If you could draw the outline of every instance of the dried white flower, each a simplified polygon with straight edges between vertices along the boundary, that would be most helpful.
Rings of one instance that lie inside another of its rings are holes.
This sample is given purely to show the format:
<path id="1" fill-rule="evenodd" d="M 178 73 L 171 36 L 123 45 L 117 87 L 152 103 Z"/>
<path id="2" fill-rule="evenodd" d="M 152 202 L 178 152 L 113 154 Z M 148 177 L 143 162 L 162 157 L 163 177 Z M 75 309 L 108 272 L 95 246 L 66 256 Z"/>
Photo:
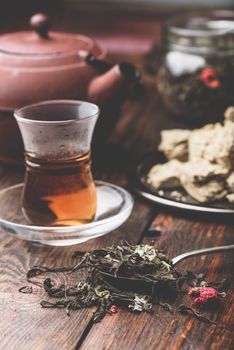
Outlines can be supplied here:
<path id="1" fill-rule="evenodd" d="M 151 246 L 146 244 L 147 245 L 137 245 L 135 249 L 134 254 L 138 254 L 143 260 L 153 261 L 157 256 L 157 253 L 155 249 Z"/>
<path id="2" fill-rule="evenodd" d="M 149 312 L 152 308 L 152 304 L 149 300 L 149 297 L 147 296 L 135 295 L 135 299 L 129 304 L 128 308 L 133 309 L 131 310 L 140 312 L 144 311 L 148 311 Z"/>

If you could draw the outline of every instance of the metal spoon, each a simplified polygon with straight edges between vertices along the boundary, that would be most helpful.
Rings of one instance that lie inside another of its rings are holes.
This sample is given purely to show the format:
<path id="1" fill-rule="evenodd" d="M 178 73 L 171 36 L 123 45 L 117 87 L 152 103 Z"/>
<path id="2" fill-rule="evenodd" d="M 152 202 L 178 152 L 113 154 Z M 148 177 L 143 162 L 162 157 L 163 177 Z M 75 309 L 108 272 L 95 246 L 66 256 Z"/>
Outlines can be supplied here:
<path id="1" fill-rule="evenodd" d="M 213 253 L 227 251 L 232 250 L 234 249 L 234 245 L 226 245 L 228 246 L 223 246 L 207 248 L 195 250 L 181 254 L 172 259 L 173 266 L 174 266 L 183 260 L 193 256 L 210 254 Z"/>
<path id="2" fill-rule="evenodd" d="M 153 285 L 152 281 L 147 281 L 135 278 L 134 279 L 126 277 L 119 276 L 115 276 L 112 274 L 106 272 L 100 271 L 100 273 L 106 281 L 118 289 L 122 289 L 128 291 L 132 291 L 140 293 L 144 292 L 146 294 L 151 294 Z M 221 252 L 227 251 L 234 250 L 234 244 L 232 245 L 223 246 L 207 248 L 195 250 L 181 254 L 172 259 L 172 265 L 173 267 L 180 262 L 185 259 L 195 256 Z"/>

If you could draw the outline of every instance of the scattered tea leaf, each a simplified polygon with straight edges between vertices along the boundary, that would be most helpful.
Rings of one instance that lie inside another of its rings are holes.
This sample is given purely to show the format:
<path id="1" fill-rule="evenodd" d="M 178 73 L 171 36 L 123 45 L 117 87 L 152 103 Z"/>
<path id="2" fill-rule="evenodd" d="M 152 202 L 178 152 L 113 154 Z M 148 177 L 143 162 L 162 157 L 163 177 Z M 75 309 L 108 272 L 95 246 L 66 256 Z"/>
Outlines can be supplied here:
<path id="1" fill-rule="evenodd" d="M 174 269 L 172 262 L 163 252 L 156 249 L 151 244 L 143 244 L 133 245 L 123 240 L 119 245 L 104 248 L 85 253 L 81 252 L 77 252 L 74 257 L 78 260 L 75 265 L 68 267 L 51 268 L 36 266 L 27 272 L 27 281 L 34 284 L 42 286 L 44 290 L 50 298 L 59 298 L 60 300 L 55 302 L 51 302 L 46 300 L 41 301 L 42 308 L 64 308 L 69 316 L 70 310 L 77 310 L 82 308 L 97 307 L 93 315 L 93 322 L 100 322 L 106 314 L 113 314 L 110 310 L 113 305 L 117 308 L 125 308 L 134 312 L 151 312 L 153 305 L 158 305 L 164 308 L 167 312 L 174 313 L 171 305 L 164 301 L 168 296 L 170 299 L 177 294 L 183 292 L 182 288 L 183 284 L 197 287 L 208 286 L 212 286 L 211 282 L 204 281 L 204 274 L 197 275 L 190 271 L 181 273 Z M 66 272 L 73 273 L 82 268 L 86 268 L 87 272 L 87 276 L 83 281 L 79 281 L 76 285 L 69 287 L 63 284 L 58 285 L 49 277 L 45 278 L 42 282 L 35 279 L 42 274 Z M 181 313 L 187 314 L 191 314 L 201 320 L 211 322 L 208 318 L 201 313 L 188 306 L 181 305 L 178 309 Z M 108 280 L 107 276 L 115 278 L 119 276 L 124 278 L 130 284 L 128 289 L 114 285 L 111 279 Z M 134 282 L 146 284 L 147 281 L 149 293 L 136 293 L 133 288 Z M 20 293 L 33 293 L 32 287 L 25 286 L 19 289 Z M 221 286 L 221 283 L 215 282 Z"/>
<path id="2" fill-rule="evenodd" d="M 214 323 L 214 322 L 210 320 L 210 319 L 200 312 L 197 311 L 191 307 L 181 304 L 177 309 L 181 314 L 188 315 L 192 315 L 199 319 L 200 320 L 209 323 Z"/>
<path id="3" fill-rule="evenodd" d="M 24 286 L 18 289 L 20 290 L 18 290 L 20 293 L 29 294 L 33 293 L 33 289 L 32 286 Z"/>

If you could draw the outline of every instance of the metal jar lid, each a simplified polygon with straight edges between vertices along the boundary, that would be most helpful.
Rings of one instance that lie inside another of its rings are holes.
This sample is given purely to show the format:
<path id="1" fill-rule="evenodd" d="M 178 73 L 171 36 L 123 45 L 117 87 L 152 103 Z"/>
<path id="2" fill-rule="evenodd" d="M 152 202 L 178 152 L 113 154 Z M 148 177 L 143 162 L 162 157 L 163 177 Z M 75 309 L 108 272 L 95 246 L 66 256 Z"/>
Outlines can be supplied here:
<path id="1" fill-rule="evenodd" d="M 221 55 L 234 54 L 234 11 L 214 11 L 205 15 L 197 15 L 177 18 L 167 23 L 164 29 L 164 41 L 169 48 L 173 50 L 183 51 L 192 53 L 209 54 L 219 54 Z"/>

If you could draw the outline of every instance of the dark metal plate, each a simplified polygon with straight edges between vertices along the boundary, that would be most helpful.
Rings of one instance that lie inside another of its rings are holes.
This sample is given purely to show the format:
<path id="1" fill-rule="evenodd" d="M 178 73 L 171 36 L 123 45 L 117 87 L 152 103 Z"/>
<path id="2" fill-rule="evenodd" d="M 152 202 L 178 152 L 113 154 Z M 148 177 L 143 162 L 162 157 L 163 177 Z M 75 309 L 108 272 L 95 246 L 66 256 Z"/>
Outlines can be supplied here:
<path id="1" fill-rule="evenodd" d="M 177 195 L 175 195 L 175 190 L 156 190 L 149 185 L 146 181 L 146 177 L 149 171 L 153 165 L 158 164 L 163 164 L 166 160 L 163 154 L 159 152 L 154 152 L 145 156 L 142 160 L 136 167 L 130 175 L 131 179 L 134 189 L 139 195 L 152 202 L 168 207 L 181 210 L 204 213 L 223 214 L 228 216 L 233 215 L 234 220 L 234 204 L 230 204 L 226 199 L 217 201 L 212 203 L 202 204 L 192 198 L 182 189 L 176 189 Z"/>

